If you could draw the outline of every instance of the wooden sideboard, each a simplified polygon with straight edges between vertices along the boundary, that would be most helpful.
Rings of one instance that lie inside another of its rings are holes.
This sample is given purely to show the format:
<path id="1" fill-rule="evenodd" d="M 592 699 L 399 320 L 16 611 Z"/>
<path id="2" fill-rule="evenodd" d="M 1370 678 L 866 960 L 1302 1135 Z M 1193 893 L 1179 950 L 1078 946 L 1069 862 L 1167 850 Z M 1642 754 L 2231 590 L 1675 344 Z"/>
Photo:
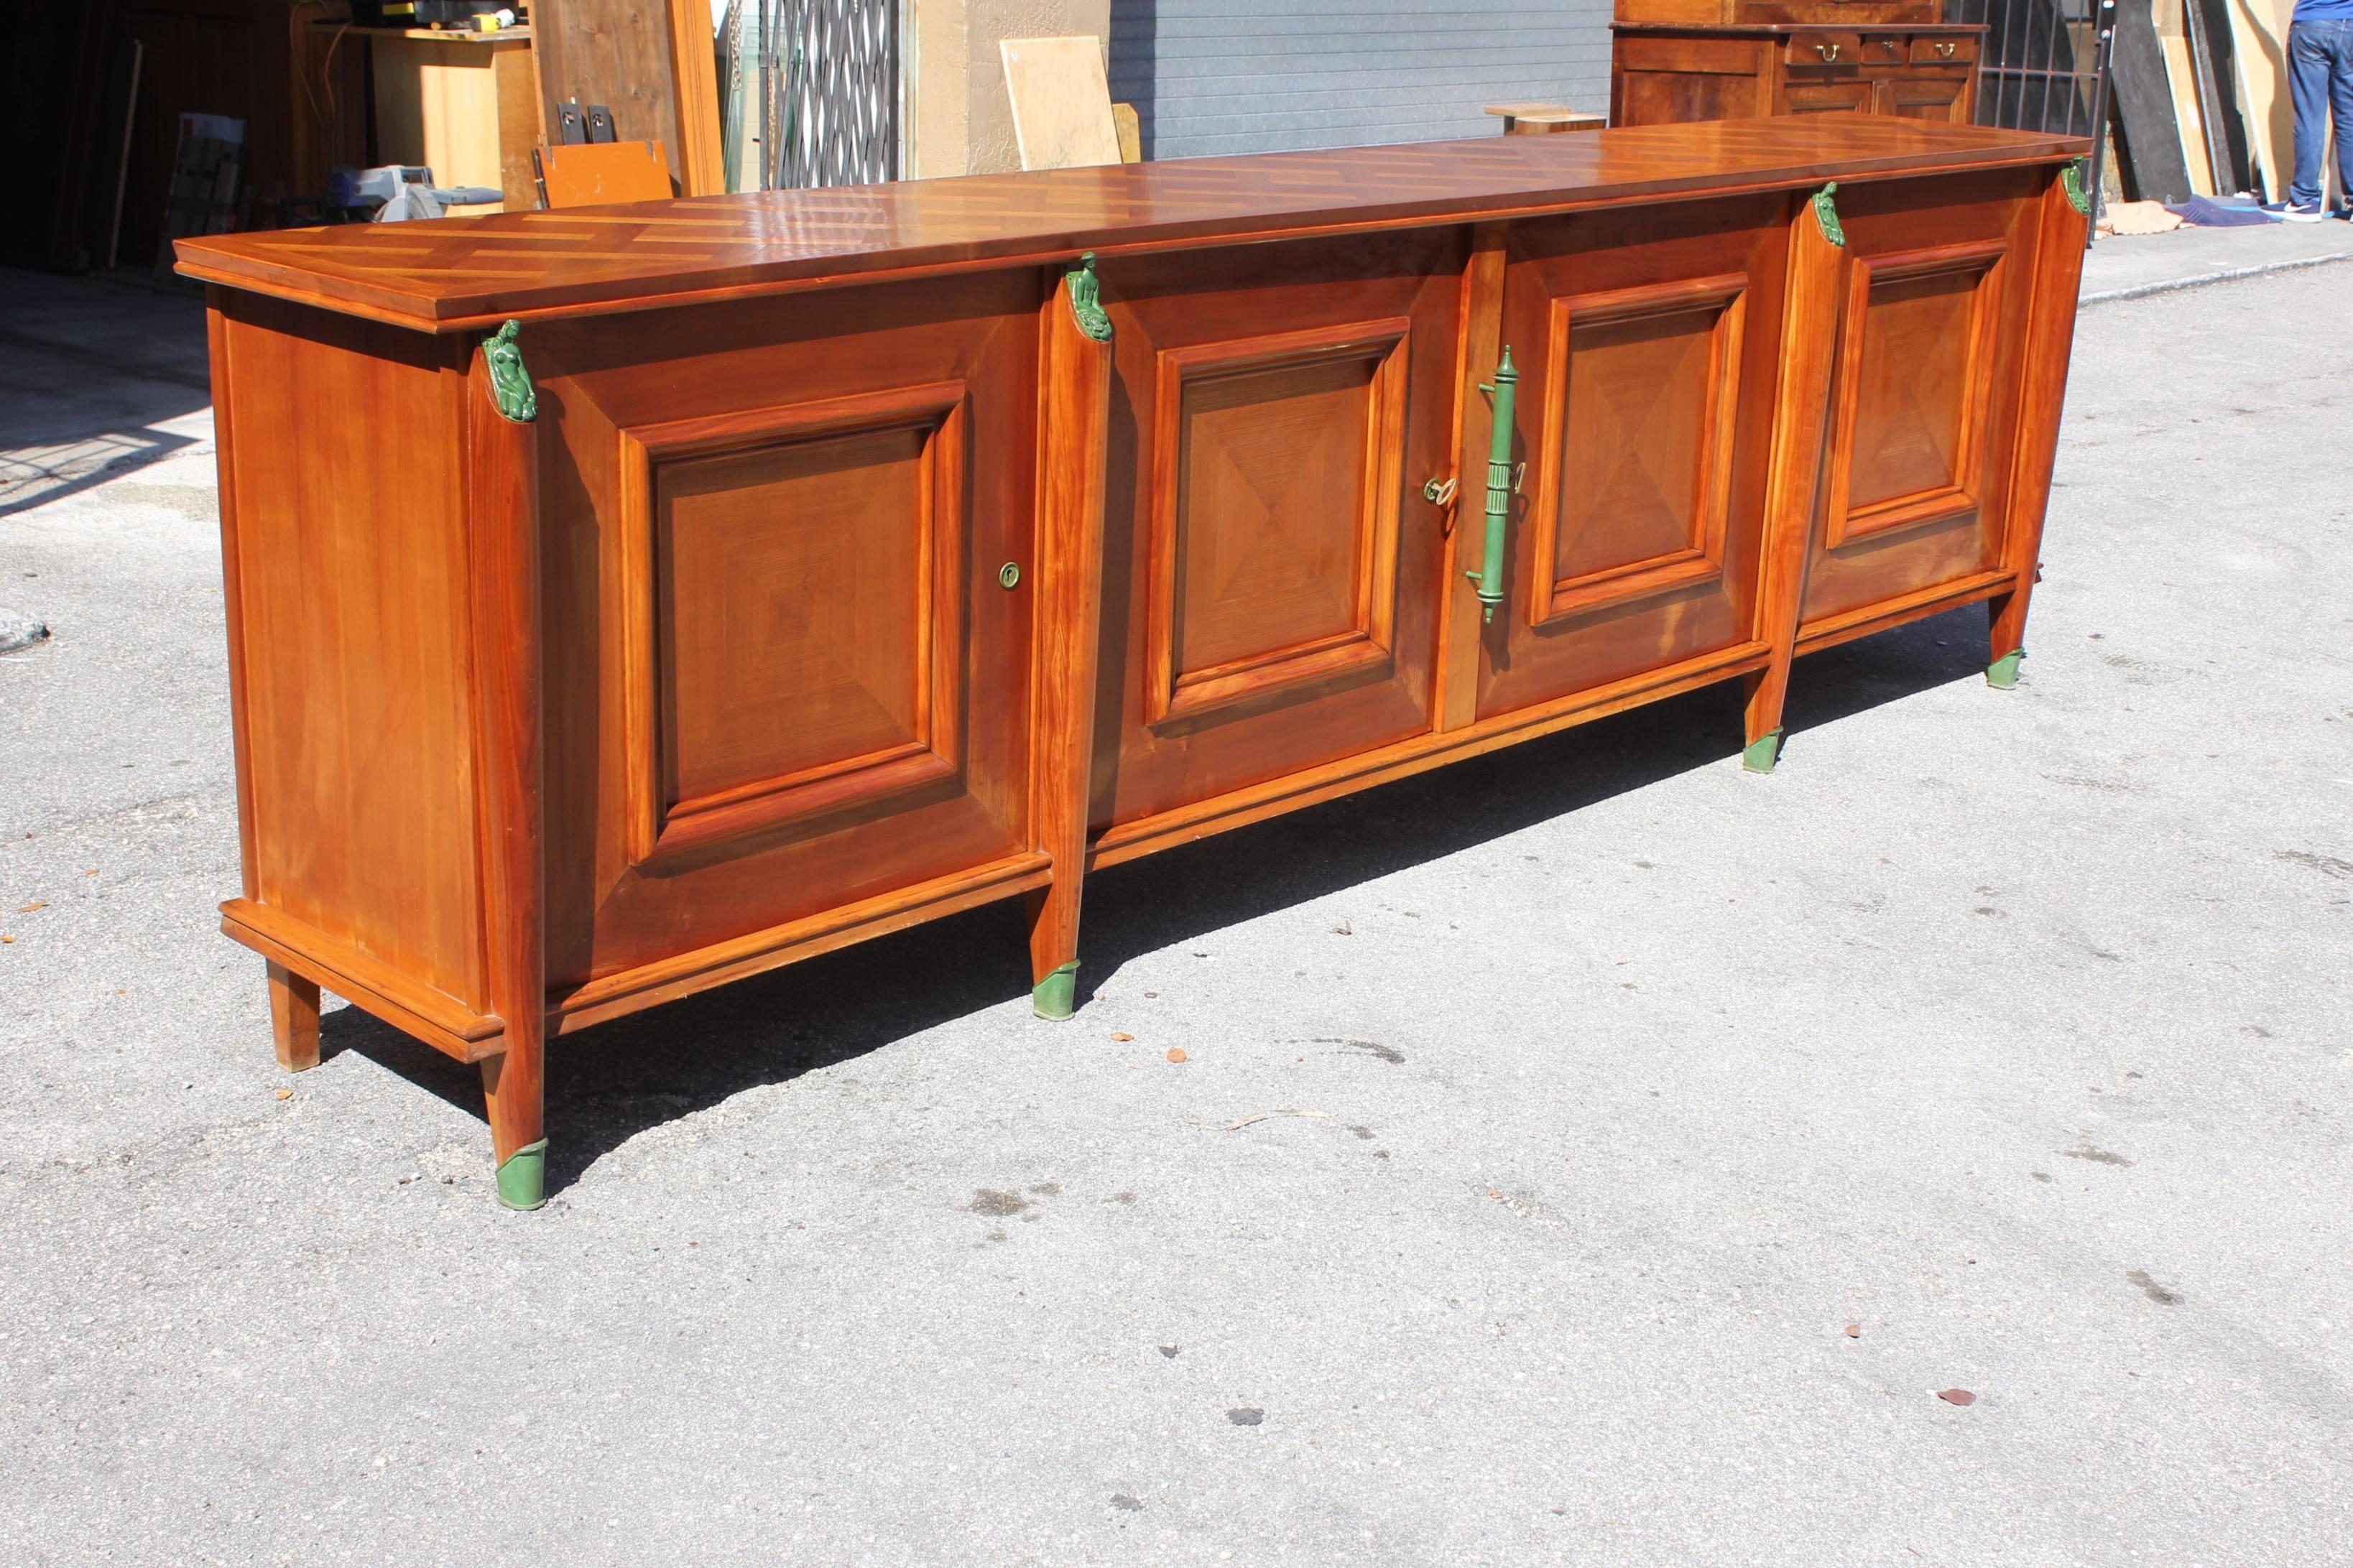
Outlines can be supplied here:
<path id="1" fill-rule="evenodd" d="M 1610 123 L 1624 126 L 1848 110 L 1965 125 L 1974 120 L 1978 63 L 1985 27 L 1942 23 L 1939 0 L 1616 0 L 1612 30 Z"/>
<path id="2" fill-rule="evenodd" d="M 1718 680 L 1745 682 L 1746 763 L 1772 767 L 1793 656 L 1962 605 L 1989 605 L 1992 683 L 2014 678 L 2042 528 L 2086 227 L 2069 138 L 1840 115 L 1131 165 L 182 241 L 181 268 L 208 288 L 244 867 L 223 928 L 266 959 L 280 1062 L 315 1062 L 322 985 L 483 1072 L 502 1198 L 541 1201 L 547 1037 L 941 914 L 1022 895 L 1039 1014 L 1071 1010 L 1086 871 Z"/>

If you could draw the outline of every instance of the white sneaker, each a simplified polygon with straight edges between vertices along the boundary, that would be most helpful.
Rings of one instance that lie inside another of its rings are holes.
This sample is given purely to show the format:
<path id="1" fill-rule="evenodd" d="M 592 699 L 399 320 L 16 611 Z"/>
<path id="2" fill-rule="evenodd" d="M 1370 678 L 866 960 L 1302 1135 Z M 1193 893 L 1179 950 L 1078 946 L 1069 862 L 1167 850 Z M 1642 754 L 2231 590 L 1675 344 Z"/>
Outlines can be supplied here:
<path id="1" fill-rule="evenodd" d="M 2282 221 L 2299 223 L 2318 223 L 2327 216 L 2318 201 L 2304 205 L 2284 200 L 2274 204 L 2266 204 L 2262 210 Z"/>

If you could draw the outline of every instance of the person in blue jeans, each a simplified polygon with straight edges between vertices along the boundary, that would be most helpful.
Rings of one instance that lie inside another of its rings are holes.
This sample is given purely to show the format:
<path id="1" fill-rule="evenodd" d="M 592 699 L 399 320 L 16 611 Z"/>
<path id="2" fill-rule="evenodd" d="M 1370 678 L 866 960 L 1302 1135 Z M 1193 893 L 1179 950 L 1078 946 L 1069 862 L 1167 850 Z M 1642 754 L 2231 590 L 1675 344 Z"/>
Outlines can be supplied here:
<path id="1" fill-rule="evenodd" d="M 2333 118 L 2340 195 L 2353 204 L 2353 0 L 2298 0 L 2291 21 L 2286 47 L 2295 121 L 2293 181 L 2284 200 L 2270 209 L 2287 221 L 2314 222 L 2323 218 L 2321 163 Z"/>

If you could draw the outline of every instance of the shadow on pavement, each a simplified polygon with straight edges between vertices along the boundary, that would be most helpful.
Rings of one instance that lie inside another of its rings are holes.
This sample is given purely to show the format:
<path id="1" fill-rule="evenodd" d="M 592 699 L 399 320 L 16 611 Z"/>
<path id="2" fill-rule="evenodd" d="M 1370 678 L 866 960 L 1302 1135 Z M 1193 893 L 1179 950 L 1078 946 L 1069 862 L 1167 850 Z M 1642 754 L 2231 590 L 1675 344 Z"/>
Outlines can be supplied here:
<path id="1" fill-rule="evenodd" d="M 1136 956 L 1476 846 L 1698 767 L 1739 765 L 1741 686 L 1735 680 L 1118 867 L 1090 879 L 1082 931 L 1082 981 L 1103 982 Z M 950 917 L 591 1028 L 552 1043 L 547 1109 L 551 1193 L 563 1191 L 600 1158 L 641 1131 L 720 1103 L 734 1094 L 863 1055 L 938 1025 L 1028 994 L 1027 952 L 1018 901 L 1008 901 Z M 1984 611 L 1973 605 L 1802 659 L 1793 677 L 1784 769 L 1806 766 L 1805 731 L 1949 682 L 1978 678 L 1987 658 Z M 351 1007 L 323 1021 L 324 1053 L 351 1049 L 475 1116 L 482 1115 L 479 1074 Z"/>

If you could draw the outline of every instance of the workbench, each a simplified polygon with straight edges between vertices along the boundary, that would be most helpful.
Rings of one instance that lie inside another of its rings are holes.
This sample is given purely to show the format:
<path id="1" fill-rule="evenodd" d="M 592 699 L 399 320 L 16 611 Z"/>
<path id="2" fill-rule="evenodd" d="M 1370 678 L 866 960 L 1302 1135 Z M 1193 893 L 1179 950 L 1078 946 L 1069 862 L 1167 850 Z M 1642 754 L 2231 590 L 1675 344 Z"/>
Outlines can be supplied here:
<path id="1" fill-rule="evenodd" d="M 280 1060 L 315 1062 L 321 986 L 483 1071 L 502 1198 L 530 1207 L 543 1197 L 543 1075 L 549 1037 L 972 905 L 1024 898 L 1037 1012 L 1072 1010 L 1084 876 L 1133 858 L 1720 680 L 1744 682 L 1746 765 L 1772 768 L 1793 657 L 1960 605 L 1989 607 L 1989 679 L 2014 679 L 2042 530 L 2086 228 L 2073 139 L 1850 114 L 1125 165 L 181 241 L 181 271 L 207 282 L 244 877 L 223 929 L 266 959 Z"/>

